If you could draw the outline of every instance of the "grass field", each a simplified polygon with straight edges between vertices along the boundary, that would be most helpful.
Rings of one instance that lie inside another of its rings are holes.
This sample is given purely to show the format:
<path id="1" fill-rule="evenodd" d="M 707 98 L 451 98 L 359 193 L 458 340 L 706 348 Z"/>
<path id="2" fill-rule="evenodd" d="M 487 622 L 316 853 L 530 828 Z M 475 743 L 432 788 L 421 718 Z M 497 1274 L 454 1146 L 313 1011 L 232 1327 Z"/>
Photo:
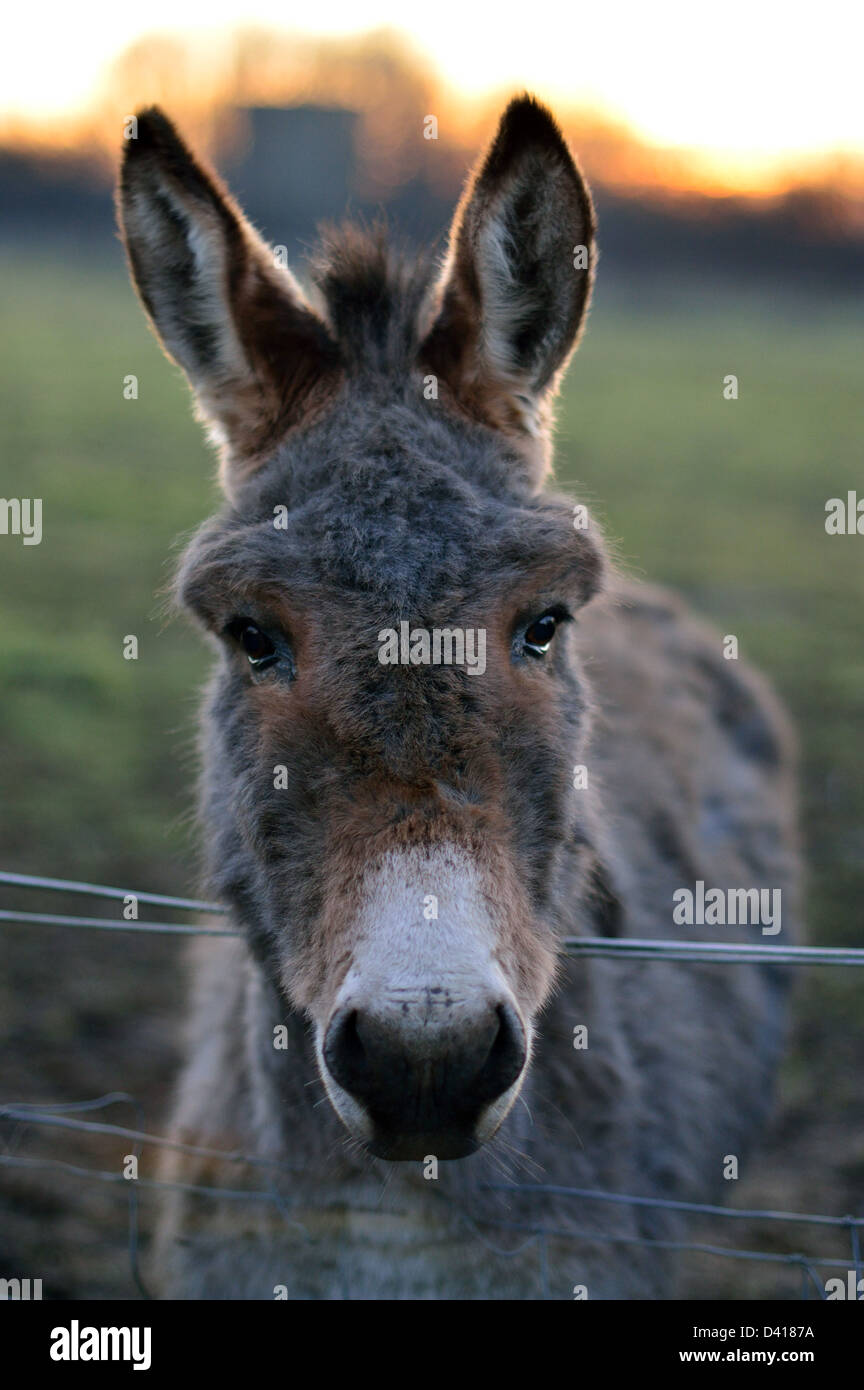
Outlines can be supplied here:
<path id="1" fill-rule="evenodd" d="M 126 283 L 118 251 L 102 260 L 34 250 L 0 251 L 0 418 L 3 437 L 0 495 L 43 498 L 45 536 L 38 547 L 0 536 L 0 867 L 173 891 L 194 888 L 193 745 L 196 694 L 208 665 L 204 645 L 181 620 L 167 621 L 164 594 L 179 539 L 206 515 L 215 498 L 212 462 L 191 415 L 181 375 L 161 358 Z M 800 728 L 811 938 L 828 944 L 864 944 L 860 905 L 864 891 L 864 537 L 828 537 L 824 530 L 825 500 L 864 485 L 860 462 L 860 305 L 679 281 L 664 285 L 601 285 L 588 333 L 571 371 L 560 414 L 559 480 L 596 507 L 623 563 L 635 574 L 675 586 L 773 679 Z M 9 927 L 1 939 L 9 961 L 0 995 L 9 1030 L 0 1099 L 56 1101 L 127 1088 L 144 1098 L 154 1129 L 173 1061 L 180 994 L 176 944 Z M 864 1067 L 863 972 L 812 971 L 800 991 L 795 1045 L 785 1070 L 777 1123 L 747 1196 L 774 1207 L 864 1213 L 864 1101 L 857 1081 Z M 105 1193 L 76 1200 L 75 1190 L 27 1177 L 8 1184 L 16 1203 L 6 1229 L 13 1269 L 43 1259 L 58 1292 L 127 1295 L 122 1209 Z M 771 1278 L 748 1268 L 710 1272 L 717 1292 L 732 1296 L 772 1291 Z M 81 1240 L 94 1221 L 111 1225 L 104 1257 L 82 1253 Z M 723 378 L 733 372 L 739 379 L 739 400 L 723 399 Z M 122 659 L 125 635 L 139 638 L 139 661 Z M 123 378 L 138 376 L 139 399 L 123 399 Z M 60 1254 L 64 1238 L 77 1246 L 74 1257 Z M 759 1249 L 778 1235 L 761 1231 Z"/>

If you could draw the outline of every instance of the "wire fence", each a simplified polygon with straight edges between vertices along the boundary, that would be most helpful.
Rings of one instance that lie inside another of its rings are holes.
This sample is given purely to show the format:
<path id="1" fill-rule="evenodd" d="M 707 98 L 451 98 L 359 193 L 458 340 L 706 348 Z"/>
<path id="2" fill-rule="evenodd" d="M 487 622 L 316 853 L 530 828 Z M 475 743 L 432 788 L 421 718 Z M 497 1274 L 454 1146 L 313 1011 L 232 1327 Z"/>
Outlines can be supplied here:
<path id="1" fill-rule="evenodd" d="M 864 948 L 802 947 L 761 944 L 670 941 L 633 938 L 611 939 L 600 937 L 564 937 L 562 944 L 569 955 L 628 957 L 709 963 L 759 963 L 864 966 Z M 220 915 L 228 914 L 225 905 L 200 900 L 167 896 L 78 882 L 0 871 L 0 885 L 65 892 L 72 895 L 96 896 Z M 0 921 L 18 924 L 57 925 L 120 931 L 211 936 L 238 936 L 243 934 L 234 928 L 217 928 L 168 922 L 151 922 L 0 910 Z"/>
<path id="2" fill-rule="evenodd" d="M 0 1118 L 13 1126 L 0 1166 L 53 1172 L 125 1188 L 128 1201 L 128 1251 L 131 1276 L 142 1297 L 151 1297 L 139 1268 L 139 1191 L 151 1189 L 190 1193 L 217 1200 L 271 1204 L 288 1225 L 303 1231 L 303 1224 L 292 1216 L 291 1206 L 267 1175 L 303 1172 L 301 1165 L 251 1154 L 185 1143 L 143 1130 L 79 1117 L 121 1103 L 135 1107 L 140 1119 L 144 1111 L 135 1097 L 125 1092 L 111 1092 L 91 1100 L 42 1105 L 22 1103 L 0 1104 Z M 813 1227 L 847 1233 L 850 1245 L 849 1258 L 736 1248 L 695 1241 L 666 1240 L 495 1218 L 494 1222 L 465 1219 L 489 1251 L 507 1259 L 537 1245 L 542 1298 L 551 1298 L 548 1259 L 549 1240 L 620 1244 L 791 1267 L 801 1272 L 801 1298 L 828 1298 L 819 1270 L 854 1271 L 856 1286 L 864 1274 L 861 1244 L 864 1216 L 839 1216 L 761 1209 L 744 1209 L 550 1184 L 509 1182 L 486 1184 L 487 1190 L 533 1198 L 561 1198 L 573 1201 L 672 1211 L 684 1215 Z M 9 1151 L 28 1126 L 109 1136 L 132 1143 L 135 1157 L 140 1158 L 145 1145 L 244 1167 L 255 1173 L 262 1186 L 241 1188 L 126 1177 L 123 1172 L 84 1167 L 59 1159 L 28 1156 Z M 864 948 L 787 947 L 772 945 L 568 937 L 563 943 L 568 954 L 716 964 L 864 965 Z M 181 911 L 223 915 L 229 910 L 222 904 L 59 879 L 0 871 L 0 884 L 10 887 L 120 900 L 129 905 L 144 904 Z M 239 936 L 237 929 L 184 924 L 0 910 L 0 922 L 177 935 Z M 527 1238 L 511 1248 L 500 1247 L 481 1228 L 489 1225 L 523 1234 Z"/>

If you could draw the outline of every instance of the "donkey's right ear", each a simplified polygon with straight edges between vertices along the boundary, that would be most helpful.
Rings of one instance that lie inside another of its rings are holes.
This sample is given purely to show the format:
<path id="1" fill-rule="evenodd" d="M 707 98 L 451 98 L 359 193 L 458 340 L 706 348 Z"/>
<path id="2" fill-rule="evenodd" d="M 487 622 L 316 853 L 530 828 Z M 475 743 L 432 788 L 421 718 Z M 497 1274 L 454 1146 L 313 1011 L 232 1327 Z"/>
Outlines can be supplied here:
<path id="1" fill-rule="evenodd" d="M 228 490 L 256 469 L 288 430 L 307 421 L 334 392 L 341 377 L 339 353 L 325 326 L 305 300 L 291 273 L 276 264 L 275 258 L 216 179 L 195 160 L 168 119 L 158 108 L 150 108 L 137 116 L 137 134 L 126 143 L 118 193 L 119 220 L 133 279 L 156 333 L 168 354 L 183 368 L 196 395 L 199 410 L 223 450 L 223 480 Z"/>

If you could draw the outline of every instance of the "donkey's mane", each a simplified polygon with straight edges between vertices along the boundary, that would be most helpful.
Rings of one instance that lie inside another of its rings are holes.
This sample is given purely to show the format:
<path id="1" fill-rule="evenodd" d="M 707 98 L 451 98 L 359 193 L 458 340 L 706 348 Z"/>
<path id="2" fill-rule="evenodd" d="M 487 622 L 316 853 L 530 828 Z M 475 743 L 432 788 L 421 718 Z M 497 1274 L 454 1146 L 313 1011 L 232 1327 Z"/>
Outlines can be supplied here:
<path id="1" fill-rule="evenodd" d="M 392 240 L 387 225 L 381 220 L 370 225 L 354 221 L 323 228 L 318 245 L 310 260 L 310 278 L 319 300 L 318 306 L 351 365 L 393 372 L 406 370 L 414 360 L 419 345 L 424 305 L 433 288 L 437 260 L 429 248 L 414 249 Z"/>

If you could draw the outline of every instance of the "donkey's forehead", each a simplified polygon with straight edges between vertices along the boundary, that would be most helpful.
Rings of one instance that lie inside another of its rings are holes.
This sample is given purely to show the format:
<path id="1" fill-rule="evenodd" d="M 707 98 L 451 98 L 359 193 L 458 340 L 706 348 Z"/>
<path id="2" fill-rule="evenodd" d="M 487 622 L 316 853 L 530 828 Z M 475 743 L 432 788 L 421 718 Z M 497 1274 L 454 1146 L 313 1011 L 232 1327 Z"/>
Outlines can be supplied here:
<path id="1" fill-rule="evenodd" d="M 329 486 L 320 487 L 297 506 L 281 498 L 297 496 L 273 483 L 244 505 L 215 519 L 202 530 L 186 554 L 180 579 L 183 596 L 195 606 L 205 589 L 220 589 L 239 598 L 263 590 L 287 590 L 297 595 L 371 595 L 401 607 L 457 599 L 467 601 L 494 588 L 511 590 L 534 582 L 541 588 L 580 569 L 592 569 L 596 556 L 590 538 L 572 528 L 572 503 L 546 496 L 517 502 L 488 493 L 445 469 L 432 469 L 406 488 L 386 459 L 369 459 L 360 467 L 335 469 Z"/>
<path id="2" fill-rule="evenodd" d="M 474 500 L 484 505 L 494 497 L 513 502 L 536 493 L 536 487 L 526 486 L 521 456 L 504 438 L 483 426 L 458 418 L 421 398 L 416 374 L 380 371 L 374 363 L 348 381 L 320 419 L 304 431 L 290 434 L 270 459 L 234 496 L 238 512 L 248 516 L 281 502 L 295 508 L 324 492 L 330 506 L 335 488 L 345 507 L 361 508 L 368 505 L 402 511 L 420 511 L 424 504 L 469 508 Z"/>

